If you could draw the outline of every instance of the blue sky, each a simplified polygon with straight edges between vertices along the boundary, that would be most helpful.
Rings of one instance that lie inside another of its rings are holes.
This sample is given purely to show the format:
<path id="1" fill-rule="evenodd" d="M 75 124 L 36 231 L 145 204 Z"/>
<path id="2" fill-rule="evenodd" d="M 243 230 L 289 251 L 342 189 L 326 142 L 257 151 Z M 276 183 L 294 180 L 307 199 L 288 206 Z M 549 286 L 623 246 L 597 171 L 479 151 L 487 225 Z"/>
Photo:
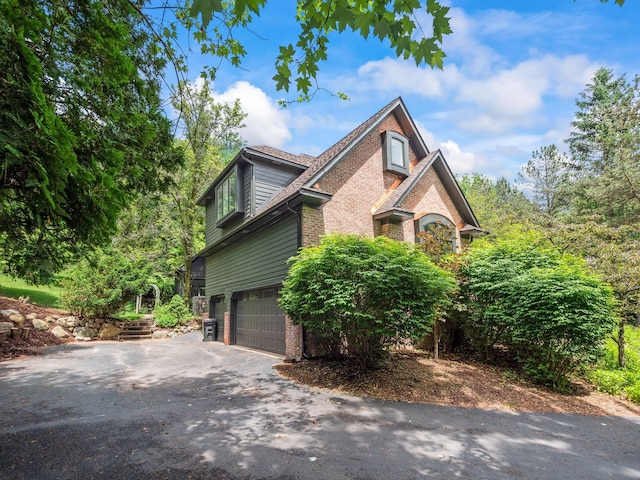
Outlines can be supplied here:
<path id="1" fill-rule="evenodd" d="M 553 143 L 563 150 L 576 109 L 575 100 L 600 66 L 611 68 L 617 74 L 632 77 L 640 73 L 640 27 L 640 2 L 630 0 L 621 8 L 612 1 L 602 5 L 599 0 L 505 1 L 450 0 L 453 33 L 444 40 L 446 54 L 444 70 L 435 70 L 396 58 L 387 46 L 374 39 L 366 41 L 349 33 L 333 37 L 328 50 L 329 60 L 320 66 L 319 83 L 322 88 L 346 93 L 350 98 L 346 102 L 321 91 L 310 103 L 292 105 L 285 109 L 278 106 L 278 99 L 293 99 L 295 95 L 276 91 L 272 79 L 278 44 L 296 42 L 295 2 L 270 0 L 266 9 L 252 27 L 253 31 L 239 35 L 249 52 L 241 70 L 224 63 L 220 68 L 214 87 L 218 101 L 230 102 L 239 97 L 248 117 L 242 135 L 249 145 L 266 144 L 293 153 L 319 154 L 397 96 L 402 96 L 428 147 L 432 150 L 440 148 L 455 174 L 477 172 L 496 179 L 502 176 L 514 181 L 522 165 L 528 161 L 532 151 Z M 214 60 L 195 57 L 190 61 L 196 79 L 200 62 L 209 63 Z M 426 14 L 421 23 L 428 25 Z"/>

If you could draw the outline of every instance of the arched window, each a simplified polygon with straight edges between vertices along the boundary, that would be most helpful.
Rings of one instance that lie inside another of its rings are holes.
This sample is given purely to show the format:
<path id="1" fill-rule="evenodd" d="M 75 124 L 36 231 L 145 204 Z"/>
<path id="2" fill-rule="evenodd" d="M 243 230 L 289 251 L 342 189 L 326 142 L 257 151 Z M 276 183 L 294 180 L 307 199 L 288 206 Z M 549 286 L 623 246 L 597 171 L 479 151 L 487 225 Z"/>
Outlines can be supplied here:
<path id="1" fill-rule="evenodd" d="M 440 254 L 455 252 L 457 251 L 456 229 L 454 224 L 447 218 L 438 214 L 428 214 L 423 216 L 416 221 L 416 243 L 424 243 L 428 241 L 432 242 L 435 250 L 438 250 Z"/>

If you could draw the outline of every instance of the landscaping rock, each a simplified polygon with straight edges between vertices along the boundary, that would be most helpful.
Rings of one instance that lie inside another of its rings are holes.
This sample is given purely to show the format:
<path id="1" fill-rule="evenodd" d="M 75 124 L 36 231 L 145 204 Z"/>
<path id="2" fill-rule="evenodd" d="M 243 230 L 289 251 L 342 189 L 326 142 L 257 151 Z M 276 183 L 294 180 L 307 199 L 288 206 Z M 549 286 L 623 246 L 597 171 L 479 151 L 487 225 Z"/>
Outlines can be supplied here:
<path id="1" fill-rule="evenodd" d="M 117 338 L 122 330 L 114 325 L 109 323 L 104 323 L 100 329 L 98 333 L 98 338 L 103 339 L 113 339 Z"/>
<path id="2" fill-rule="evenodd" d="M 71 334 L 65 330 L 62 326 L 58 325 L 53 328 L 51 332 L 54 335 L 59 338 L 68 338 Z"/>
<path id="3" fill-rule="evenodd" d="M 56 317 L 50 316 L 46 316 L 45 319 L 46 322 L 50 324 L 56 323 L 57 319 Z"/>
<path id="4" fill-rule="evenodd" d="M 169 333 L 167 331 L 163 330 L 157 330 L 153 332 L 152 337 L 154 339 L 164 339 L 169 337 Z"/>
<path id="5" fill-rule="evenodd" d="M 20 312 L 10 309 L 12 310 L 1 310 L 0 313 L 1 316 L 7 318 L 11 315 L 13 314 L 17 314 Z"/>
<path id="6" fill-rule="evenodd" d="M 77 316 L 70 316 L 58 319 L 57 322 L 61 326 L 69 328 L 73 328 L 78 326 L 80 322 Z"/>
<path id="7" fill-rule="evenodd" d="M 15 313 L 8 316 L 9 320 L 14 323 L 17 327 L 21 328 L 23 326 L 25 322 L 25 318 L 22 314 L 18 313 Z"/>
<path id="8" fill-rule="evenodd" d="M 43 331 L 47 331 L 49 328 L 49 323 L 41 319 L 32 319 L 33 326 L 35 330 Z"/>
<path id="9" fill-rule="evenodd" d="M 76 339 L 82 341 L 86 341 L 91 340 L 97 336 L 98 332 L 97 330 L 89 327 L 77 327 L 73 329 L 73 334 Z"/>
<path id="10" fill-rule="evenodd" d="M 26 319 L 32 321 L 38 318 L 38 314 L 34 313 L 29 313 L 31 314 L 26 315 Z"/>
<path id="11" fill-rule="evenodd" d="M 12 328 L 14 328 L 14 324 L 11 322 L 0 322 L 0 334 L 5 335 L 11 334 L 10 333 Z"/>

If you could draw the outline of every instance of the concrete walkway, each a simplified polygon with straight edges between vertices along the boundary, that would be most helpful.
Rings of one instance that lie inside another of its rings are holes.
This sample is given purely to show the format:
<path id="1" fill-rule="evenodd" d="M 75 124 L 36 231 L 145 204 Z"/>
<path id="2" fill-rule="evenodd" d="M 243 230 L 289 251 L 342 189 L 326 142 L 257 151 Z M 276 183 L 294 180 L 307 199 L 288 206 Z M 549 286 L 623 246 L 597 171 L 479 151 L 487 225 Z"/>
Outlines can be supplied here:
<path id="1" fill-rule="evenodd" d="M 640 479 L 640 419 L 548 414 L 517 414 L 368 400 L 297 386 L 279 377 L 272 368 L 278 357 L 201 340 L 200 334 L 194 333 L 168 340 L 74 344 L 48 349 L 42 357 L 0 363 L 0 479 L 400 479 L 444 478 L 483 479 Z"/>

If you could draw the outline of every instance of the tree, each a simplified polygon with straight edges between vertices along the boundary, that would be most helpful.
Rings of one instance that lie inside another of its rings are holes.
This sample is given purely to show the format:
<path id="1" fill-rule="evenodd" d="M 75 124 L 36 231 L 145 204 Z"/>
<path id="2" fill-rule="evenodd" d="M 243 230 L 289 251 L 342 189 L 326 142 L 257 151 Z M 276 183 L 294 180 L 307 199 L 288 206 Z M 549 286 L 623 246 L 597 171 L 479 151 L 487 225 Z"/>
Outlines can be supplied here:
<path id="1" fill-rule="evenodd" d="M 640 214 L 640 171 L 638 167 L 640 160 L 640 77 L 636 76 L 633 81 L 629 81 L 623 76 L 615 78 L 611 70 L 601 68 L 596 73 L 576 102 L 578 109 L 568 141 L 573 158 L 573 169 L 577 179 L 574 203 L 578 214 L 588 216 L 596 214 L 601 215 L 611 225 L 621 225 L 635 222 Z"/>
<path id="2" fill-rule="evenodd" d="M 596 271 L 611 283 L 619 302 L 620 311 L 616 341 L 618 345 L 618 365 L 625 366 L 625 323 L 636 322 L 640 315 L 637 305 L 640 286 L 637 281 L 640 271 L 637 257 L 640 207 L 640 171 L 638 167 L 640 160 L 640 77 L 636 76 L 631 82 L 624 75 L 616 78 L 610 69 L 600 68 L 576 102 L 578 110 L 568 142 L 572 155 L 572 172 L 576 178 L 572 200 L 573 218 L 578 220 L 578 224 L 562 225 L 549 231 L 556 243 L 565 245 L 568 250 L 584 255 Z"/>
<path id="3" fill-rule="evenodd" d="M 295 13 L 290 5 L 277 4 L 282 11 L 289 7 L 301 27 L 296 39 L 279 46 L 279 53 L 275 61 L 275 80 L 277 89 L 288 92 L 293 84 L 299 94 L 298 101 L 307 101 L 320 89 L 316 79 L 320 63 L 328 58 L 329 45 L 331 36 L 349 31 L 367 39 L 371 37 L 387 42 L 397 57 L 414 60 L 418 66 L 423 64 L 442 69 L 445 55 L 441 47 L 444 36 L 452 33 L 448 15 L 450 8 L 440 0 L 410 0 L 390 2 L 386 0 L 335 0 L 331 1 L 297 0 Z M 177 18 L 192 31 L 194 39 L 200 43 L 201 51 L 228 62 L 239 67 L 248 52 L 235 34 L 237 30 L 250 30 L 267 4 L 267 0 L 248 0 L 229 2 L 218 0 L 195 0 L 188 2 L 164 0 L 165 9 L 177 12 Z M 165 11 L 162 17 L 156 19 L 159 33 L 164 33 L 164 42 L 172 56 L 176 56 L 177 31 L 171 21 L 165 23 Z M 206 74 L 214 79 L 218 66 L 207 68 Z M 625 0 L 614 0 L 621 7 Z M 427 19 L 422 23 L 419 19 L 425 14 Z M 180 69 L 185 67 L 184 62 L 179 61 Z M 337 96 L 346 97 L 341 92 Z"/>
<path id="4" fill-rule="evenodd" d="M 494 236 L 498 236 L 512 225 L 517 224 L 526 224 L 539 214 L 539 210 L 522 192 L 511 186 L 504 176 L 495 182 L 486 176 L 475 173 L 470 175 L 466 175 L 458 179 L 458 183 L 469 202 L 473 207 L 480 224 Z"/>
<path id="5" fill-rule="evenodd" d="M 570 178 L 568 171 L 569 165 L 569 160 L 566 154 L 559 152 L 555 145 L 549 145 L 533 152 L 532 157 L 522 168 L 522 172 L 518 175 L 518 183 L 530 188 L 533 194 L 533 199 L 539 206 L 544 214 L 552 217 L 557 215 L 566 205 L 567 188 Z"/>
<path id="6" fill-rule="evenodd" d="M 73 256 L 107 242 L 115 231 L 118 214 L 136 195 L 160 187 L 165 177 L 163 173 L 180 162 L 180 154 L 173 147 L 170 123 L 165 116 L 160 98 L 160 77 L 166 62 L 158 50 L 152 33 L 128 0 L 24 0 L 4 0 L 0 5 L 0 249 L 4 271 L 34 282 L 45 282 Z"/>
<path id="7" fill-rule="evenodd" d="M 168 190 L 170 197 L 170 210 L 178 228 L 182 259 L 185 269 L 185 297 L 189 300 L 191 289 L 191 263 L 193 255 L 204 246 L 204 215 L 195 204 L 203 191 L 220 172 L 229 158 L 243 145 L 238 130 L 245 125 L 241 123 L 246 116 L 242 111 L 238 99 L 233 106 L 215 103 L 209 84 L 206 80 L 200 86 L 183 88 L 183 94 L 174 101 L 174 108 L 180 109 L 184 130 L 186 154 L 185 159 L 185 166 L 175 174 L 173 184 Z"/>
<path id="8" fill-rule="evenodd" d="M 98 249 L 88 255 L 65 272 L 66 274 L 61 282 L 62 290 L 61 302 L 63 306 L 71 312 L 83 316 L 105 318 L 117 313 L 137 295 L 144 293 L 149 287 L 148 282 L 152 272 L 150 266 L 140 261 L 132 261 L 116 251 Z"/>
<path id="9" fill-rule="evenodd" d="M 442 69 L 444 56 L 441 46 L 444 35 L 451 33 L 448 14 L 449 8 L 437 0 L 411 0 L 391 3 L 386 0 L 344 0 L 325 2 L 298 0 L 295 7 L 277 4 L 282 11 L 289 7 L 301 27 L 296 39 L 279 46 L 279 53 L 275 61 L 275 73 L 273 77 L 277 89 L 289 92 L 292 86 L 300 93 L 298 101 L 309 100 L 319 89 L 316 79 L 320 63 L 328 58 L 328 47 L 331 36 L 348 31 L 355 33 L 366 39 L 373 36 L 381 41 L 387 41 L 398 57 L 411 58 L 419 65 L 424 63 Z M 221 61 L 226 60 L 238 68 L 248 53 L 236 34 L 240 30 L 250 31 L 267 4 L 267 0 L 247 0 L 231 2 L 216 0 L 165 0 L 162 4 L 164 8 L 158 16 L 158 5 L 137 6 L 139 11 L 155 29 L 161 44 L 181 74 L 187 71 L 187 66 L 175 22 L 175 18 L 192 33 L 193 37 L 200 45 L 201 52 L 218 59 L 201 73 L 213 80 Z M 422 26 L 418 19 L 422 9 L 426 12 L 429 24 Z"/>
<path id="10" fill-rule="evenodd" d="M 183 138 L 176 142 L 184 153 L 184 164 L 170 176 L 171 181 L 162 192 L 140 198 L 120 216 L 119 232 L 114 239 L 114 247 L 130 256 L 143 257 L 154 266 L 156 272 L 173 277 L 176 268 L 185 265 L 185 298 L 189 298 L 191 278 L 191 261 L 193 256 L 204 247 L 205 227 L 204 211 L 195 204 L 203 191 L 243 145 L 238 131 L 245 116 L 238 101 L 231 105 L 219 104 L 214 100 L 208 81 L 204 80 L 196 85 L 182 86 L 182 95 L 173 98 L 174 108 L 179 111 Z"/>
<path id="11" fill-rule="evenodd" d="M 303 248 L 291 261 L 291 266 L 282 290 L 280 304 L 296 324 L 301 325 L 331 346 L 334 356 L 344 350 L 363 369 L 377 368 L 384 359 L 388 348 L 401 340 L 421 337 L 431 329 L 433 322 L 454 286 L 452 276 L 431 263 L 428 256 L 407 243 L 397 242 L 384 237 L 370 239 L 353 235 L 332 234 L 324 237 L 320 246 Z"/>
<path id="12" fill-rule="evenodd" d="M 559 251 L 565 251 L 586 258 L 589 265 L 598 275 L 612 286 L 617 302 L 618 309 L 617 322 L 617 335 L 612 337 L 618 347 L 618 366 L 622 368 L 625 364 L 625 324 L 640 324 L 640 224 L 611 227 L 600 218 L 593 218 L 578 224 L 564 224 L 545 230 L 545 234 Z"/>

